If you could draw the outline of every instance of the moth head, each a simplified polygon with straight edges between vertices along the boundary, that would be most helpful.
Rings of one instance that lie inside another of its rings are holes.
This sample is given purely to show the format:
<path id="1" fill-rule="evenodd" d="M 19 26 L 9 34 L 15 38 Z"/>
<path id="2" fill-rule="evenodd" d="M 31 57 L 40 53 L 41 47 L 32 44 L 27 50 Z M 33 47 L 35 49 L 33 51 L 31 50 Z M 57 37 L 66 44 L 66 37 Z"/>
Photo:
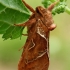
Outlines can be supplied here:
<path id="1" fill-rule="evenodd" d="M 49 25 L 47 26 L 49 30 L 52 30 L 56 28 L 56 24 L 54 24 L 54 22 L 52 18 L 52 11 L 55 6 L 60 0 L 57 0 L 57 1 L 51 4 L 46 10 L 47 11 L 46 16 L 48 18 L 48 22 L 47 20 L 46 25 Z M 47 14 L 48 14 L 48 15 L 47 16 Z"/>
<path id="2" fill-rule="evenodd" d="M 51 30 L 55 29 L 56 25 L 52 23 L 54 23 L 54 21 L 53 20 L 51 11 L 47 9 L 42 8 L 44 7 L 39 6 L 36 8 L 36 12 L 40 15 L 40 20 L 41 18 L 42 22 L 48 29 L 48 30 L 52 31 Z"/>
<path id="3" fill-rule="evenodd" d="M 47 9 L 43 8 L 44 7 L 39 6 L 36 8 L 36 12 L 40 14 L 43 18 L 41 19 L 46 27 L 51 31 L 52 30 L 56 28 L 56 24 L 55 26 L 52 16 L 52 10 L 59 1 L 52 3 Z"/>

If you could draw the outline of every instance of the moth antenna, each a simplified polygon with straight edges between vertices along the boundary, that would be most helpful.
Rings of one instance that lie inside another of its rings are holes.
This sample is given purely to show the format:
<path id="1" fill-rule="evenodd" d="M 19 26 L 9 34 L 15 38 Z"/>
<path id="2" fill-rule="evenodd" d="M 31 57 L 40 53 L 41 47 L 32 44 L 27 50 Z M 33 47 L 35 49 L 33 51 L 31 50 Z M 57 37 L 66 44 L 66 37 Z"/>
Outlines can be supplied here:
<path id="1" fill-rule="evenodd" d="M 25 5 L 31 12 L 35 13 L 35 10 L 30 6 L 23 0 L 22 1 Z"/>
<path id="2" fill-rule="evenodd" d="M 52 11 L 52 10 L 55 6 L 60 0 L 59 0 L 55 2 L 50 5 L 47 9 L 50 11 Z"/>

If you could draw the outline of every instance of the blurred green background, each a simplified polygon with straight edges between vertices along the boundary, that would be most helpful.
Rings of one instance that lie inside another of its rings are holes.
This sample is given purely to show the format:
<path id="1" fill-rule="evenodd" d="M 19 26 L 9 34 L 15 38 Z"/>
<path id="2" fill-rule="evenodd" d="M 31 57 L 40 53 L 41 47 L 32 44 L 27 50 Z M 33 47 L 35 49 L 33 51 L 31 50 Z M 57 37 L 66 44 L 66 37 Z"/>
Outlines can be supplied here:
<path id="1" fill-rule="evenodd" d="M 60 14 L 53 17 L 55 25 L 56 24 L 57 24 L 57 28 L 53 31 L 50 33 L 50 63 L 49 70 L 70 70 L 70 15 L 66 13 L 62 13 L 64 14 Z M 21 41 L 20 38 L 12 40 L 8 40 L 4 41 L 3 42 L 2 35 L 0 35 L 0 70 L 17 70 L 17 66 L 22 52 L 22 50 L 20 51 L 18 51 L 24 44 L 26 40 L 26 37 L 22 36 L 22 37 Z M 36 6 L 42 5 L 41 2 L 43 0 L 25 0 L 27 3 L 35 9 Z M 69 3 L 70 5 L 70 0 L 68 0 L 67 3 L 69 7 L 70 7 Z M 24 31 L 25 34 L 26 30 L 26 28 Z"/>

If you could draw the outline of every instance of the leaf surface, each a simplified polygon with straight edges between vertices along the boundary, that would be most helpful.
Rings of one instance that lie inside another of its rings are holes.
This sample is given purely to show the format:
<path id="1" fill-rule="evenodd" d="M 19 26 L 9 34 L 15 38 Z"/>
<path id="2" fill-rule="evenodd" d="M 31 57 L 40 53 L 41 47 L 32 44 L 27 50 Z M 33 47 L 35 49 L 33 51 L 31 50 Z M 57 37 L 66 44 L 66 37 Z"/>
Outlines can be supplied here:
<path id="1" fill-rule="evenodd" d="M 13 24 L 19 24 L 23 23 L 28 20 L 31 14 L 31 13 L 22 2 L 21 0 L 0 0 L 0 34 L 3 34 L 3 38 L 6 39 L 10 38 L 13 39 L 20 37 L 22 34 L 22 32 L 24 27 L 13 26 L 15 25 Z"/>

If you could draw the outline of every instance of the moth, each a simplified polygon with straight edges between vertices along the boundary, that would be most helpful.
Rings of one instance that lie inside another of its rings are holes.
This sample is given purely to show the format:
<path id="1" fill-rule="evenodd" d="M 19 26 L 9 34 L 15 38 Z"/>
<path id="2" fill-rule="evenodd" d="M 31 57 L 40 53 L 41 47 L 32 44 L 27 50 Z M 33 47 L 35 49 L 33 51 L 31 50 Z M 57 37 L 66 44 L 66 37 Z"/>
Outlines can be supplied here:
<path id="1" fill-rule="evenodd" d="M 29 20 L 24 23 L 20 24 L 15 24 L 16 26 L 20 26 L 27 27 L 27 34 L 23 34 L 27 36 L 27 39 L 23 49 L 23 50 L 18 66 L 18 70 L 48 70 L 49 64 L 49 37 L 50 31 L 54 30 L 56 28 L 56 24 L 55 26 L 52 16 L 52 12 L 51 14 L 53 7 L 54 9 L 54 6 L 59 2 L 55 2 L 51 4 L 48 8 L 44 8 L 40 6 L 36 7 L 36 10 L 35 10 L 31 7 L 23 0 L 22 1 L 25 5 L 32 13 L 31 18 L 30 16 Z"/>

